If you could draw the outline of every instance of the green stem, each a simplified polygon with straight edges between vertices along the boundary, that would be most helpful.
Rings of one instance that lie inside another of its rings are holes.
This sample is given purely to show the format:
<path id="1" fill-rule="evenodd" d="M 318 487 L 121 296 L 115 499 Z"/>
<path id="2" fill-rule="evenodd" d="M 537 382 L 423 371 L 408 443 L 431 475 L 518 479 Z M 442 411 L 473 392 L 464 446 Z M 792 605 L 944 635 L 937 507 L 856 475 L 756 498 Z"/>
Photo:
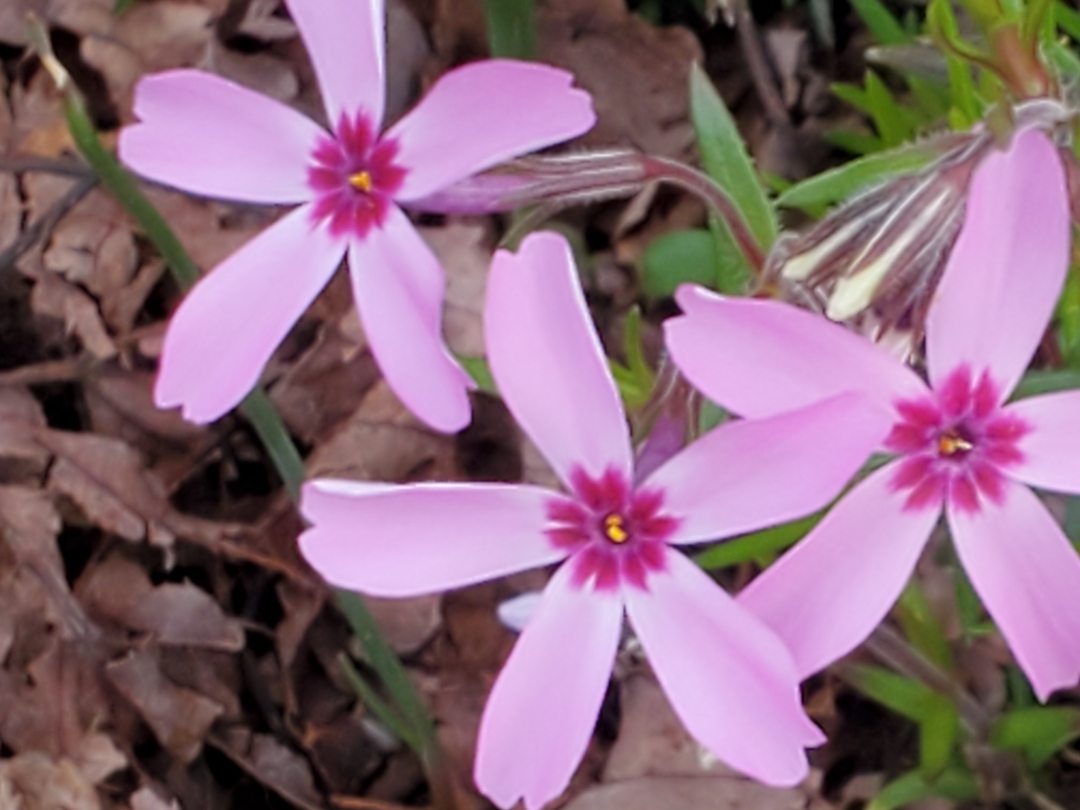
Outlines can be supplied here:
<path id="1" fill-rule="evenodd" d="M 44 63 L 65 95 L 64 112 L 75 145 L 102 183 L 138 224 L 163 257 L 180 287 L 186 291 L 199 280 L 199 270 L 165 220 L 140 190 L 135 179 L 102 143 L 79 94 L 66 72 L 51 53 L 47 37 L 39 23 L 31 21 L 32 36 Z M 395 715 L 401 717 L 407 729 L 390 726 L 420 757 L 428 774 L 437 807 L 453 807 L 453 800 L 437 744 L 433 722 L 400 661 L 383 636 L 362 598 L 356 594 L 339 590 L 337 600 L 391 698 Z M 240 410 L 253 426 L 294 502 L 298 502 L 305 471 L 302 459 L 277 411 L 263 390 L 256 387 L 241 404 Z M 375 715 L 385 719 L 390 709 L 385 702 L 368 702 Z M 355 689 L 362 700 L 378 696 L 374 689 L 365 683 L 364 687 Z M 355 687 L 360 674 L 354 670 L 345 674 Z"/>

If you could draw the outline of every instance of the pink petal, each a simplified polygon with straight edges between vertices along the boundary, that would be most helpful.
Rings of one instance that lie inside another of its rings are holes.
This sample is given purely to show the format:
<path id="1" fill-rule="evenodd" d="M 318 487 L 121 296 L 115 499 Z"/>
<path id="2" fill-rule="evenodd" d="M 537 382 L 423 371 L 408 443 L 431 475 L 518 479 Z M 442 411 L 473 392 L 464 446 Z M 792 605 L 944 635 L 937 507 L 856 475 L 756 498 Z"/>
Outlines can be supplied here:
<path id="1" fill-rule="evenodd" d="M 377 127 L 382 121 L 385 101 L 384 54 L 386 38 L 384 0 L 286 0 L 287 7 L 302 36 L 317 76 L 330 126 L 335 129 L 344 114 L 353 116 L 360 111 L 365 112 Z"/>
<path id="2" fill-rule="evenodd" d="M 1080 558 L 1049 513 L 1032 492 L 1021 484 L 1007 481 L 1002 505 L 984 500 L 979 511 L 970 514 L 948 509 L 948 519 L 955 547 L 975 589 L 1009 645 L 1040 699 L 1045 700 L 1054 690 L 1075 685 L 1080 675 Z"/>
<path id="3" fill-rule="evenodd" d="M 683 285 L 675 296 L 685 315 L 665 321 L 666 344 L 676 365 L 703 394 L 739 415 L 756 418 L 774 415 L 849 391 L 864 392 L 872 401 L 890 409 L 896 399 L 926 396 L 926 388 L 912 371 L 881 347 L 809 312 L 775 301 L 722 297 L 696 286 Z"/>
<path id="4" fill-rule="evenodd" d="M 1065 279 L 1070 251 L 1070 213 L 1063 168 L 1054 146 L 1041 131 L 1030 129 L 1017 133 L 1007 151 L 990 154 L 976 171 L 970 188 L 962 230 L 946 265 L 927 319 L 927 357 L 930 379 L 937 385 L 962 363 L 968 363 L 975 374 L 989 368 L 1003 399 L 1022 375 L 1046 328 Z"/>
<path id="5" fill-rule="evenodd" d="M 525 628 L 492 689 L 479 728 L 474 776 L 478 789 L 504 810 L 508 810 L 523 798 L 527 810 L 537 810 L 564 791 L 587 748 L 608 683 L 618 644 L 622 619 L 622 603 L 615 591 L 607 594 L 584 591 L 570 585 L 571 566 L 560 567 L 548 585 L 536 611 Z"/>
<path id="6" fill-rule="evenodd" d="M 654 474 L 644 486 L 664 491 L 664 511 L 679 519 L 679 527 L 670 542 L 687 543 L 724 538 L 800 517 L 829 503 L 887 434 L 892 424 L 886 413 L 857 394 L 844 394 L 800 410 L 760 420 L 744 420 L 723 425 L 693 443 Z"/>
<path id="7" fill-rule="evenodd" d="M 214 75 L 196 70 L 174 70 L 145 77 L 136 85 L 133 112 L 141 121 L 121 130 L 117 151 L 123 164 L 149 179 L 200 195 L 271 204 L 306 202 L 314 197 L 306 177 L 310 153 L 323 130 L 311 120 L 285 105 Z"/>
<path id="8" fill-rule="evenodd" d="M 583 297 L 567 240 L 549 231 L 527 235 L 516 254 L 501 250 L 495 253 L 489 277 L 484 316 L 485 341 L 491 370 L 510 411 L 570 489 L 573 468 L 580 465 L 585 473 L 596 479 L 610 466 L 630 481 L 632 458 L 624 410 Z"/>
<path id="9" fill-rule="evenodd" d="M 772 628 L 792 652 L 800 678 L 808 677 L 853 650 L 878 626 L 899 596 L 940 513 L 940 506 L 917 509 L 904 509 L 906 493 L 894 491 L 891 482 L 897 467 L 893 464 L 879 470 L 855 486 L 807 537 L 783 556 L 739 594 L 738 601 Z"/>
<path id="10" fill-rule="evenodd" d="M 809 773 L 804 747 L 822 744 L 826 739 L 802 711 L 796 673 L 789 653 L 763 623 L 739 605 L 696 566 L 678 552 L 667 551 L 667 571 L 650 575 L 647 590 L 631 587 L 625 589 L 627 611 L 657 677 L 687 730 L 723 762 L 772 787 L 798 784 Z"/>
<path id="11" fill-rule="evenodd" d="M 364 240 L 351 242 L 349 254 L 350 274 L 360 318 L 373 353 L 388 384 L 410 411 L 437 430 L 453 433 L 465 427 L 472 417 L 467 391 L 475 386 L 447 349 L 442 338 L 442 308 L 446 278 L 439 262 L 403 212 L 391 204 L 384 225 L 372 229 Z"/>
<path id="12" fill-rule="evenodd" d="M 417 200 L 463 178 L 504 161 L 581 135 L 596 122 L 590 95 L 572 86 L 573 76 L 568 72 L 541 64 L 492 59 L 468 64 L 446 73 L 430 88 L 418 105 L 386 134 L 399 142 L 398 162 L 409 169 L 397 200 Z"/>
<path id="13" fill-rule="evenodd" d="M 304 485 L 301 510 L 312 526 L 299 539 L 300 548 L 308 563 L 333 585 L 379 596 L 410 596 L 455 588 L 558 561 L 566 555 L 551 544 L 543 532 L 551 491 L 527 486 L 443 483 L 372 487 L 365 483 L 320 478 Z"/>
<path id="14" fill-rule="evenodd" d="M 1018 440 L 1017 446 L 1023 457 L 1022 465 L 1008 469 L 1014 477 L 1038 488 L 1080 494 L 1080 391 L 1073 390 L 1024 399 L 1008 406 L 1004 412 L 1018 416 L 1031 429 Z"/>
<path id="15" fill-rule="evenodd" d="M 190 291 L 172 317 L 165 337 L 153 399 L 159 408 L 182 407 L 184 418 L 199 423 L 214 421 L 238 404 L 256 383 L 268 358 L 335 272 L 344 252 L 344 244 L 332 238 L 324 227 L 312 225 L 309 205 L 296 209 L 249 242 L 215 268 Z"/>

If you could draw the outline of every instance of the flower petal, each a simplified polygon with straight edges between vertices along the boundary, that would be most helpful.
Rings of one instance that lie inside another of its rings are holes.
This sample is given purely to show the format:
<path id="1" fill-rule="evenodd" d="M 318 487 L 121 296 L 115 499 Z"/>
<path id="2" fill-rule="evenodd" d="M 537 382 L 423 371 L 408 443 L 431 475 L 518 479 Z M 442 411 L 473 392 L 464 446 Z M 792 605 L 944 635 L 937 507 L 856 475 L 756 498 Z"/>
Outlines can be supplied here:
<path id="1" fill-rule="evenodd" d="M 410 596 L 455 588 L 555 562 L 566 556 L 545 537 L 546 506 L 553 493 L 541 488 L 527 486 L 442 483 L 371 487 L 367 483 L 318 478 L 303 487 L 301 510 L 311 524 L 298 541 L 305 559 L 331 584 L 377 596 Z"/>
<path id="2" fill-rule="evenodd" d="M 489 276 L 484 316 L 485 341 L 491 371 L 511 413 L 572 491 L 571 471 L 579 465 L 587 475 L 597 479 L 610 466 L 630 481 L 632 458 L 624 410 L 581 292 L 572 254 L 565 239 L 549 231 L 527 235 L 516 254 L 501 250 L 495 254 Z"/>
<path id="3" fill-rule="evenodd" d="M 214 421 L 238 404 L 256 383 L 269 357 L 335 272 L 344 252 L 344 243 L 331 237 L 324 227 L 311 224 L 311 205 L 302 206 L 278 221 L 217 266 L 190 291 L 172 317 L 164 341 L 154 393 L 155 404 L 161 409 L 181 406 L 185 419 L 199 423 Z"/>
<path id="4" fill-rule="evenodd" d="M 679 519 L 679 526 L 670 542 L 687 543 L 718 539 L 795 519 L 823 506 L 836 495 L 888 433 L 892 422 L 884 410 L 873 406 L 860 394 L 844 394 L 793 412 L 759 420 L 745 420 L 724 424 L 697 440 L 650 477 L 644 486 L 664 490 L 664 511 Z"/>
<path id="5" fill-rule="evenodd" d="M 667 550 L 667 571 L 649 575 L 647 590 L 626 586 L 624 595 L 629 618 L 674 709 L 690 733 L 723 762 L 770 786 L 791 786 L 801 781 L 809 772 L 804 747 L 822 744 L 824 736 L 807 718 L 801 706 L 798 679 L 789 653 L 777 637 L 758 619 L 740 606 L 701 570 L 678 552 Z"/>
<path id="6" fill-rule="evenodd" d="M 888 465 L 855 486 L 798 545 L 791 549 L 739 594 L 738 601 L 772 628 L 792 652 L 800 678 L 810 676 L 857 647 L 883 619 L 903 589 L 940 514 L 940 507 L 909 509 L 904 507 L 905 493 L 894 491 L 891 482 L 896 465 Z"/>
<path id="7" fill-rule="evenodd" d="M 1018 440 L 1017 446 L 1023 457 L 1022 465 L 1008 469 L 1012 476 L 1032 486 L 1061 492 L 1080 493 L 1080 391 L 1072 390 L 1020 400 L 1006 407 L 1004 413 L 1017 416 L 1031 429 Z"/>
<path id="8" fill-rule="evenodd" d="M 314 196 L 307 179 L 307 167 L 312 149 L 324 131 L 311 120 L 283 104 L 217 76 L 196 70 L 174 70 L 145 77 L 136 85 L 133 111 L 140 121 L 121 130 L 117 153 L 124 164 L 146 178 L 200 195 L 253 202 L 276 204 L 306 202 Z"/>
<path id="9" fill-rule="evenodd" d="M 970 187 L 963 226 L 947 263 L 927 317 L 927 360 L 930 379 L 936 386 L 964 362 L 977 374 L 989 368 L 1003 400 L 1020 378 L 1045 331 L 1064 282 L 1070 252 L 1070 212 L 1063 168 L 1055 147 L 1041 131 L 1030 129 L 1016 133 L 1007 151 L 990 154 L 976 170 Z"/>
<path id="10" fill-rule="evenodd" d="M 622 619 L 622 604 L 616 592 L 604 593 L 584 591 L 570 584 L 570 565 L 560 567 L 546 588 L 538 608 L 523 631 L 491 691 L 479 728 L 474 776 L 478 789 L 500 807 L 508 810 L 523 798 L 527 810 L 537 810 L 564 791 L 586 750 L 605 694 L 618 644 Z"/>
<path id="11" fill-rule="evenodd" d="M 382 122 L 385 100 L 385 79 L 384 74 L 386 27 L 385 0 L 286 0 L 290 14 L 299 29 L 316 73 L 331 129 L 337 127 L 343 115 L 353 116 L 363 110 L 377 126 Z"/>
<path id="12" fill-rule="evenodd" d="M 1040 699 L 1045 700 L 1055 689 L 1074 686 L 1080 676 L 1080 558 L 1047 510 L 1026 486 L 1007 481 L 1001 506 L 985 499 L 974 514 L 948 509 L 948 520 L 956 549 L 975 589 L 1009 645 Z"/>
<path id="13" fill-rule="evenodd" d="M 775 301 L 723 297 L 691 284 L 678 289 L 676 298 L 685 315 L 664 322 L 667 346 L 675 363 L 687 378 L 708 397 L 741 416 L 756 418 L 770 416 L 819 401 L 846 391 L 862 391 L 873 401 L 890 409 L 894 400 L 925 396 L 927 390 L 915 374 L 880 346 L 804 310 Z"/>
<path id="14" fill-rule="evenodd" d="M 388 384 L 410 411 L 437 430 L 453 433 L 467 426 L 472 416 L 467 392 L 475 385 L 444 345 L 441 329 L 445 276 L 437 259 L 403 212 L 390 204 L 386 221 L 381 228 L 373 228 L 363 240 L 351 242 L 349 254 L 350 273 L 356 303 L 364 330 L 374 355 Z"/>
<path id="15" fill-rule="evenodd" d="M 509 159 L 570 139 L 589 130 L 596 121 L 589 93 L 572 86 L 573 76 L 566 71 L 535 63 L 493 59 L 468 64 L 447 73 L 432 86 L 415 108 L 389 130 L 386 136 L 399 142 L 398 162 L 409 170 L 396 199 L 417 200 L 456 181 Z"/>

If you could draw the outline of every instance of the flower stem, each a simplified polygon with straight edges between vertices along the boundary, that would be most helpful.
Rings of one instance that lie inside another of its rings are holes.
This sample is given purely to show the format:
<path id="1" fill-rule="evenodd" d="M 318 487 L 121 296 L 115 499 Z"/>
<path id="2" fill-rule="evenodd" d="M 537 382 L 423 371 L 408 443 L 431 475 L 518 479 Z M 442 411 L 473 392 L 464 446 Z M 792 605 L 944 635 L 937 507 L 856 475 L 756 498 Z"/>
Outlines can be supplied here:
<path id="1" fill-rule="evenodd" d="M 199 280 L 199 270 L 165 220 L 139 188 L 134 178 L 102 143 L 80 95 L 66 71 L 52 53 L 46 32 L 36 18 L 29 21 L 32 40 L 44 64 L 64 94 L 64 112 L 74 143 L 99 180 L 140 226 L 166 262 L 179 286 L 186 291 Z M 450 783 L 439 751 L 432 721 L 401 663 L 383 636 L 362 598 L 353 592 L 337 591 L 338 602 L 391 698 L 394 710 L 409 730 L 395 729 L 420 758 L 427 773 L 436 807 L 453 807 Z M 301 485 L 305 477 L 303 460 L 273 404 L 262 389 L 256 387 L 238 407 L 254 428 L 294 502 L 298 502 Z M 356 691 L 362 699 L 378 694 L 369 686 Z M 380 703 L 373 711 L 378 717 L 385 714 L 386 704 Z M 361 677 L 354 671 L 349 676 Z"/>

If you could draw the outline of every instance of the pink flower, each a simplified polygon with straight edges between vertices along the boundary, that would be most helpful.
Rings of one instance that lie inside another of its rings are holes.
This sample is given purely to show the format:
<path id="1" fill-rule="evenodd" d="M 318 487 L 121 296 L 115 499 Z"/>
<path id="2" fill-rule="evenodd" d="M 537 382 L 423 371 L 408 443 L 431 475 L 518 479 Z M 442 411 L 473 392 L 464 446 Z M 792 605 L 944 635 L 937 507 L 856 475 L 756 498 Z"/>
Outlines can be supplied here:
<path id="1" fill-rule="evenodd" d="M 458 587 L 562 560 L 493 688 L 480 726 L 475 774 L 478 787 L 505 809 L 523 798 L 528 808 L 538 808 L 562 792 L 587 747 L 613 665 L 625 610 L 665 690 L 690 733 L 725 762 L 769 784 L 793 785 L 808 772 L 803 749 L 824 739 L 803 714 L 790 657 L 775 637 L 672 546 L 716 540 L 804 514 L 827 502 L 863 460 L 885 428 L 885 420 L 861 404 L 859 395 L 842 395 L 796 413 L 726 425 L 711 432 L 637 483 L 624 410 L 585 305 L 567 243 L 552 233 L 529 235 L 517 255 L 500 251 L 493 260 L 484 317 L 489 363 L 508 407 L 560 476 L 565 493 L 527 485 L 435 483 L 398 486 L 318 479 L 306 485 L 301 508 L 313 526 L 299 538 L 305 558 L 332 583 L 379 596 L 404 596 Z M 822 427 L 839 419 L 848 426 L 843 436 L 828 435 Z"/>
<path id="2" fill-rule="evenodd" d="M 1080 677 L 1080 560 L 1065 536 L 1028 486 L 1080 494 L 1080 390 L 1006 403 L 1041 339 L 1061 289 L 1069 262 L 1070 219 L 1064 172 L 1054 147 L 1043 133 L 1030 128 L 1015 135 L 1008 150 L 987 156 L 974 175 L 963 226 L 928 314 L 926 345 L 929 385 L 880 347 L 808 313 L 774 302 L 726 299 L 687 287 L 678 294 L 685 315 L 667 323 L 668 346 L 676 363 L 703 392 L 743 416 L 760 417 L 855 389 L 891 413 L 893 425 L 882 446 L 897 458 L 859 483 L 804 540 L 740 593 L 739 601 L 771 625 L 791 649 L 804 678 L 850 651 L 869 635 L 898 597 L 943 509 L 958 554 L 973 584 L 1041 699 Z M 847 425 L 836 422 L 833 435 L 843 435 Z"/>
<path id="3" fill-rule="evenodd" d="M 587 93 L 572 88 L 570 73 L 541 65 L 500 60 L 472 63 L 444 75 L 409 114 L 380 135 L 384 104 L 384 16 L 382 0 L 286 0 L 309 50 L 322 91 L 331 133 L 294 110 L 213 75 L 191 70 L 170 71 L 143 79 L 136 88 L 134 111 L 141 122 L 122 130 L 118 152 L 125 163 L 148 178 L 201 195 L 272 204 L 301 205 L 226 260 L 194 288 L 176 312 L 166 336 L 155 393 L 158 407 L 182 406 L 185 417 L 198 422 L 215 420 L 237 404 L 256 382 L 267 359 L 348 254 L 354 294 L 370 346 L 388 383 L 411 410 L 438 430 L 455 431 L 469 423 L 468 378 L 442 343 L 440 322 L 445 280 L 439 263 L 397 204 L 415 202 L 466 176 L 510 158 L 574 137 L 591 127 L 595 119 Z"/>

